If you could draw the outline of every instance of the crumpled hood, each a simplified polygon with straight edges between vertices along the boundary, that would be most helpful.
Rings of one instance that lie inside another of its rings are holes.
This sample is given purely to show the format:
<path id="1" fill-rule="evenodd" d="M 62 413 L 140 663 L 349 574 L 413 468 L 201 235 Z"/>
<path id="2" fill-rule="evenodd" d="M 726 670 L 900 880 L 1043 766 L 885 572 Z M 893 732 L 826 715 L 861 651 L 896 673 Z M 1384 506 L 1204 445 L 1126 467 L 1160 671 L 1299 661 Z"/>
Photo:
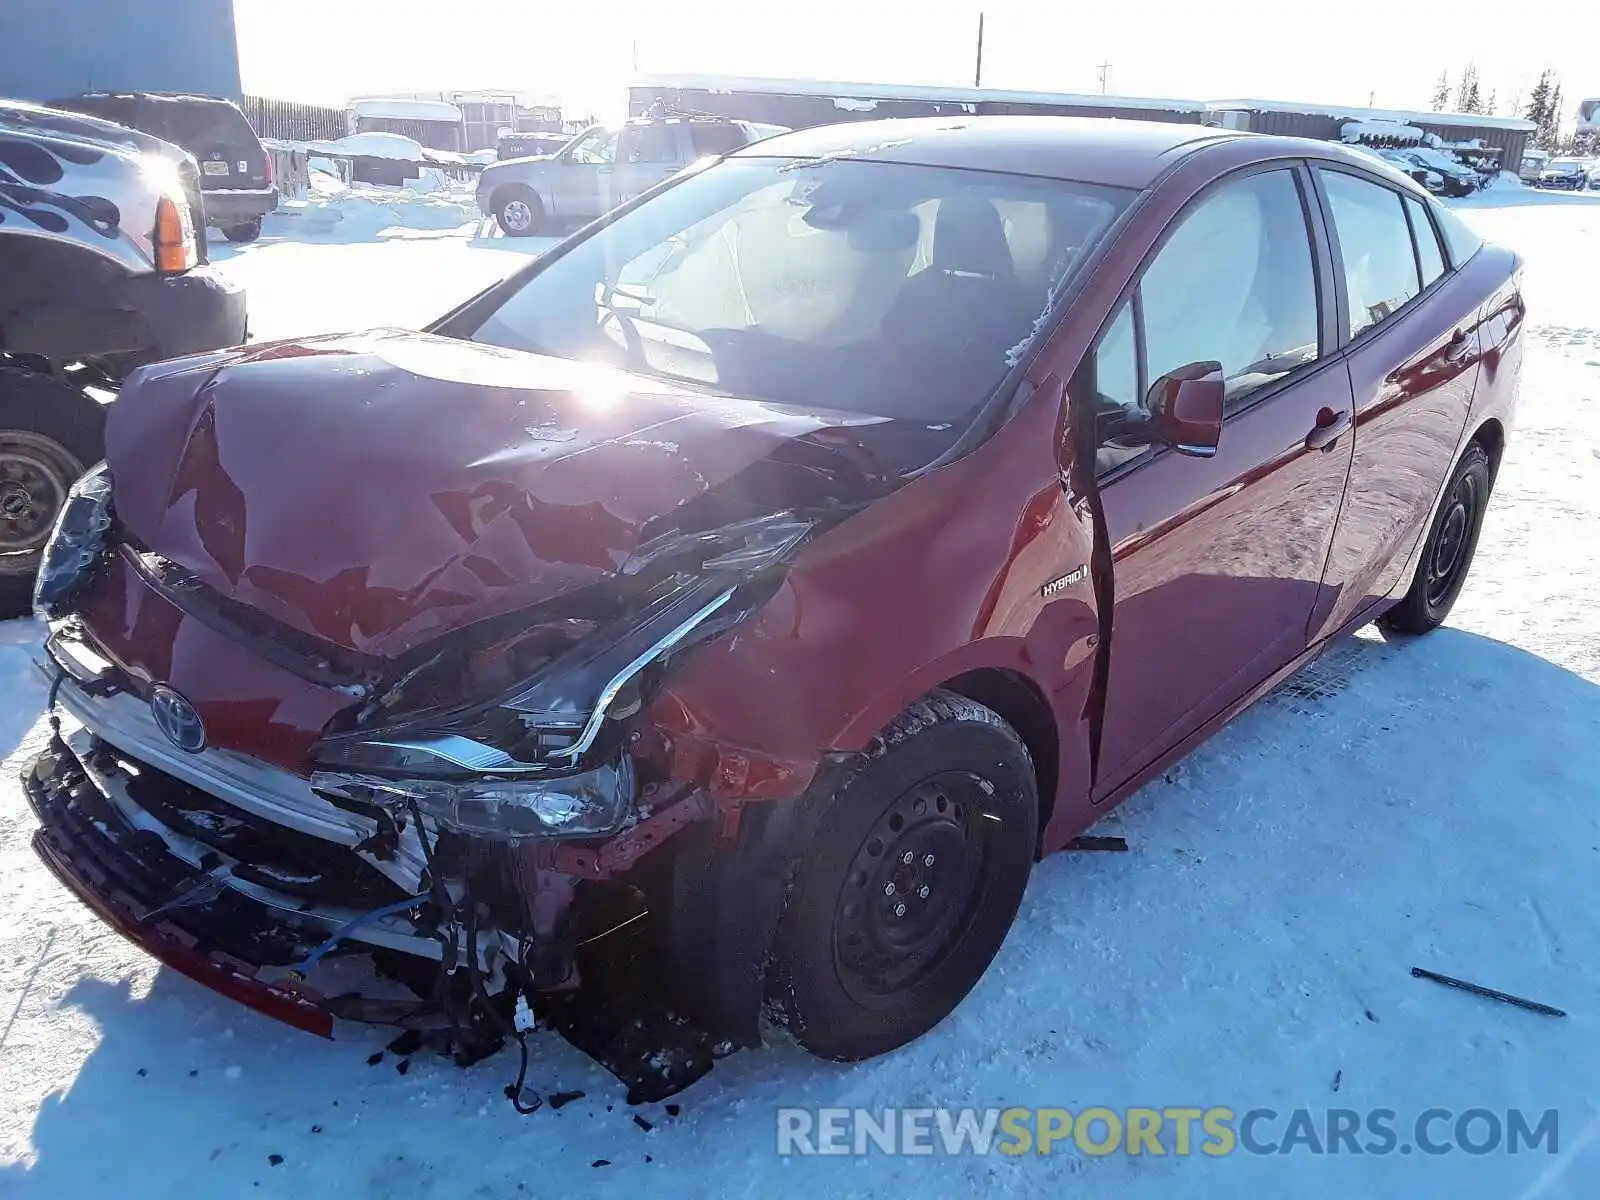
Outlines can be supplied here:
<path id="1" fill-rule="evenodd" d="M 403 331 L 293 341 L 160 365 L 138 372 L 110 412 L 106 440 L 118 519 L 135 541 L 189 571 L 215 592 L 307 633 L 363 653 L 392 657 L 453 628 L 555 597 L 615 574 L 648 524 L 764 461 L 794 453 L 805 438 L 810 459 L 834 453 L 864 479 L 850 426 L 871 421 L 708 396 L 600 367 Z"/>

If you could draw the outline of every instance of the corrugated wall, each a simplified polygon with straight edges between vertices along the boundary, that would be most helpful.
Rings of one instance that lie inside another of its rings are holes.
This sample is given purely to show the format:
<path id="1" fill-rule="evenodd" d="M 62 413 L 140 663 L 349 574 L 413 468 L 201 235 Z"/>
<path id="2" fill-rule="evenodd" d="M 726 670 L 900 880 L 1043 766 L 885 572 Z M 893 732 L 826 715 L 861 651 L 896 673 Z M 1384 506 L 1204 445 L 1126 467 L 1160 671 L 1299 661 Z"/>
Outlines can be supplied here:
<path id="1" fill-rule="evenodd" d="M 241 89 L 232 0 L 24 0 L 0 0 L 0 95 L 39 101 L 95 90 L 191 91 L 240 99 Z"/>

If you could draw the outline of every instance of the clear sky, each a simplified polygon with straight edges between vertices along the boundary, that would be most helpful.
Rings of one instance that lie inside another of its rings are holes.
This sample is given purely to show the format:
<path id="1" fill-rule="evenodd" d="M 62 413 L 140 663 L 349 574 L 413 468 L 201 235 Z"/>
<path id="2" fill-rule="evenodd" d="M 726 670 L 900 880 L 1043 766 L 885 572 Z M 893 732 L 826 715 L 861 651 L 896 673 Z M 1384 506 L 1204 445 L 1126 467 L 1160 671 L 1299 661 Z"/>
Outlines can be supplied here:
<path id="1" fill-rule="evenodd" d="M 1099 63 L 1108 62 L 1110 92 L 1201 99 L 1266 98 L 1425 109 L 1441 69 L 1455 81 L 1471 61 L 1503 114 L 1547 66 L 1561 74 L 1567 119 L 1579 97 L 1600 95 L 1600 20 L 1589 1 L 1343 0 L 1334 5 L 1304 6 L 1255 0 L 1113 0 L 1091 3 L 816 0 L 735 5 L 698 0 L 588 0 L 564 4 L 454 0 L 235 0 L 242 73 L 247 93 L 339 105 L 353 94 L 440 89 L 498 88 L 555 93 L 572 116 L 591 111 L 606 119 L 622 114 L 635 64 L 641 72 L 756 75 L 945 85 L 972 83 L 977 11 L 985 11 L 984 84 L 995 88 L 1099 92 Z"/>

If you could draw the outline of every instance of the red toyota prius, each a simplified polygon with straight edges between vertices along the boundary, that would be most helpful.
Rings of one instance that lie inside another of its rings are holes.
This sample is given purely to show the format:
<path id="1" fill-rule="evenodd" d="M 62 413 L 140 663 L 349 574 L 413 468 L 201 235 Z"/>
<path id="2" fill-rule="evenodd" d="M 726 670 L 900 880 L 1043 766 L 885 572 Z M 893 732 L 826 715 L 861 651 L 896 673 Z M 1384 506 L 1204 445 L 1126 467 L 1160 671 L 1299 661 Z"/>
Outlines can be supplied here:
<path id="1" fill-rule="evenodd" d="M 1413 634 L 1440 624 L 1462 587 L 1511 423 L 1523 344 L 1519 259 L 1480 240 L 1403 175 L 1332 144 L 1121 120 L 975 118 L 863 123 L 782 135 L 681 175 L 586 229 L 421 333 L 389 330 L 272 343 L 145 367 L 110 411 L 107 461 L 79 482 L 50 545 L 37 587 L 59 733 L 26 774 L 41 856 L 71 890 L 161 960 L 264 1011 L 324 1033 L 338 1017 L 442 1030 L 473 1055 L 546 1021 L 654 1096 L 692 1080 L 725 1045 L 758 1042 L 765 1012 L 814 1054 L 847 1061 L 888 1052 L 935 1027 L 979 980 L 1012 925 L 1031 867 L 1344 633 L 1371 620 Z"/>

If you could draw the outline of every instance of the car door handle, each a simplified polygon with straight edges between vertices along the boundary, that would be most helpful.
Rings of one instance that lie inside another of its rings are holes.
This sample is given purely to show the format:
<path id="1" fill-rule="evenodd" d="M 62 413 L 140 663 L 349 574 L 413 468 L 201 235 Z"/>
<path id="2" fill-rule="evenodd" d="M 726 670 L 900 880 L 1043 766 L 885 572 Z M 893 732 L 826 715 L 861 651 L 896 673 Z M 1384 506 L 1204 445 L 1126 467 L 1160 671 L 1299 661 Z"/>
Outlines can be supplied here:
<path id="1" fill-rule="evenodd" d="M 1347 410 L 1334 411 L 1325 407 L 1318 412 L 1317 422 L 1304 439 L 1304 445 L 1309 450 L 1319 449 L 1325 452 L 1332 450 L 1337 441 L 1352 425 L 1351 413 Z"/>
<path id="2" fill-rule="evenodd" d="M 1468 354 L 1470 346 L 1470 339 L 1464 329 L 1457 329 L 1447 344 L 1445 351 L 1446 360 L 1453 363 L 1459 363 L 1465 360 Z"/>

